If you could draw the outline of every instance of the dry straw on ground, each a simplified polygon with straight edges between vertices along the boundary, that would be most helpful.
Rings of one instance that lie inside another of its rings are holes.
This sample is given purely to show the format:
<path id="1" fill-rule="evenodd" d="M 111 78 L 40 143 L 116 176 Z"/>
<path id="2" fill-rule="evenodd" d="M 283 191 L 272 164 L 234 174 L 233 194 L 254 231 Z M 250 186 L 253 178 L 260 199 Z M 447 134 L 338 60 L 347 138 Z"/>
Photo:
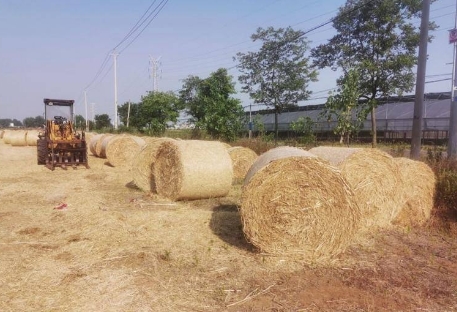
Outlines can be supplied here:
<path id="1" fill-rule="evenodd" d="M 134 184 L 139 188 L 147 192 L 155 192 L 155 183 L 152 174 L 152 167 L 156 159 L 158 149 L 161 143 L 169 141 L 174 141 L 174 139 L 168 138 L 148 138 L 145 145 L 133 156 L 132 163 L 132 171 L 131 169 Z"/>
<path id="2" fill-rule="evenodd" d="M 398 158 L 394 158 L 398 165 L 400 174 L 401 174 L 405 192 L 404 199 L 404 203 L 401 210 L 394 220 L 394 223 L 403 226 L 419 226 L 424 224 L 430 217 L 434 202 L 435 188 L 435 184 L 436 180 L 435 175 L 431 168 L 423 162 L 402 157 Z"/>
<path id="3" fill-rule="evenodd" d="M 248 171 L 257 158 L 258 156 L 254 151 L 247 147 L 235 146 L 237 147 L 232 147 L 227 150 L 232 160 L 233 168 L 233 182 L 234 184 L 238 183 L 243 182 L 246 175 Z"/>
<path id="4" fill-rule="evenodd" d="M 28 130 L 26 134 L 26 142 L 28 146 L 35 146 L 37 145 L 38 135 L 40 131 L 38 130 Z"/>
<path id="5" fill-rule="evenodd" d="M 175 141 L 162 143 L 158 149 L 156 162 L 153 167 L 153 174 L 155 181 L 157 193 L 162 196 L 175 200 L 188 199 L 197 199 L 219 197 L 227 195 L 231 188 L 233 175 L 232 161 L 225 146 L 221 142 L 189 140 L 190 141 Z"/>
<path id="6" fill-rule="evenodd" d="M 114 167 L 126 166 L 130 166 L 133 158 L 146 143 L 143 139 L 134 136 L 128 135 L 119 135 L 109 141 L 106 147 L 105 151 L 106 157 L 109 163 Z"/>
<path id="7" fill-rule="evenodd" d="M 253 166 L 252 176 L 246 180 L 243 189 L 240 211 L 245 235 L 248 240 L 262 251 L 270 254 L 293 257 L 299 257 L 308 262 L 318 262 L 327 261 L 345 249 L 352 240 L 358 228 L 360 212 L 350 188 L 337 168 L 302 150 L 293 148 L 275 148 L 261 155 Z"/>
<path id="8" fill-rule="evenodd" d="M 10 136 L 10 144 L 13 146 L 27 146 L 26 135 L 27 132 L 22 130 L 18 130 L 13 132 L 12 133 Z"/>
<path id="9" fill-rule="evenodd" d="M 393 157 L 381 150 L 369 148 L 322 147 L 317 147 L 310 150 L 310 152 L 328 161 L 333 165 L 337 165 L 341 170 L 344 177 L 349 183 L 353 190 L 358 204 L 361 208 L 362 230 L 370 230 L 373 226 L 380 227 L 388 227 L 396 217 L 400 210 L 403 202 L 402 177 L 398 172 L 399 168 Z"/>

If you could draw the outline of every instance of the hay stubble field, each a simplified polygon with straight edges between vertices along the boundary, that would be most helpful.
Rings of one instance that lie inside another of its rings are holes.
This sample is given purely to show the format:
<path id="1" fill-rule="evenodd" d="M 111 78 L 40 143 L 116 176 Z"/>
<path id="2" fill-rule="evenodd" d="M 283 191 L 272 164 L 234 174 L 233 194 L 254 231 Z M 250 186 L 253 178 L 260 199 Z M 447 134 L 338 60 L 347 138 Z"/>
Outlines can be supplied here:
<path id="1" fill-rule="evenodd" d="M 221 198 L 175 202 L 144 193 L 133 186 L 130 168 L 109 166 L 104 159 L 89 156 L 90 169 L 81 168 L 51 171 L 36 164 L 36 147 L 15 147 L 0 143 L 0 311 L 457 311 L 457 241 L 452 231 L 445 231 L 435 217 L 422 228 L 394 228 L 375 233 L 352 245 L 331 263 L 318 265 L 284 257 L 266 255 L 258 252 L 244 237 L 238 207 L 241 196 L 241 186 L 233 186 L 228 196 Z"/>

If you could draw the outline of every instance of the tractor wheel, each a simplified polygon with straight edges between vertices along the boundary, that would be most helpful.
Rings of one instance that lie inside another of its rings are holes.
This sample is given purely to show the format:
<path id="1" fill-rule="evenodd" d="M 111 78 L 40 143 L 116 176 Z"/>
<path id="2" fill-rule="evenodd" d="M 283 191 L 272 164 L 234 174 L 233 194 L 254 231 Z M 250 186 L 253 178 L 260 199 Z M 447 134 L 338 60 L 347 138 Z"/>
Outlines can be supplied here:
<path id="1" fill-rule="evenodd" d="M 47 141 L 44 139 L 38 139 L 37 142 L 37 161 L 38 165 L 44 165 L 46 164 L 46 160 L 48 156 L 48 152 Z"/>

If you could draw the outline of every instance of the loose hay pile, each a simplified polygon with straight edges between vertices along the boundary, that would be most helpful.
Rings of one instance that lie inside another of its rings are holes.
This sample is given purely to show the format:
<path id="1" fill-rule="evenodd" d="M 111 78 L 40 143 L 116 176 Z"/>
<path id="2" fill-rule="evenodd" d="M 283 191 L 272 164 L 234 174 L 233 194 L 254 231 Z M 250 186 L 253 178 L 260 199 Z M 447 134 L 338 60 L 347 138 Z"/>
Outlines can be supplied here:
<path id="1" fill-rule="evenodd" d="M 402 207 L 404 191 L 402 189 L 402 183 L 401 176 L 398 174 L 399 168 L 393 157 L 384 152 L 377 149 L 365 148 L 323 147 L 317 147 L 308 151 L 339 167 L 344 177 L 349 183 L 353 190 L 358 204 L 361 210 L 362 226 L 362 230 L 370 230 L 373 226 L 382 227 L 389 226 L 396 217 Z"/>
<path id="2" fill-rule="evenodd" d="M 359 209 L 355 202 L 353 193 L 338 169 L 324 162 L 308 152 L 293 148 L 275 148 L 261 155 L 251 168 L 250 177 L 246 178 L 243 190 L 240 211 L 245 235 L 248 240 L 262 251 L 272 254 L 298 257 L 311 262 L 324 261 L 341 252 L 351 241 L 358 228 L 360 213 Z"/>
<path id="3" fill-rule="evenodd" d="M 157 155 L 157 151 L 161 143 L 170 141 L 174 141 L 174 139 L 168 138 L 147 138 L 146 143 L 133 157 L 132 162 L 132 173 L 133 181 L 136 186 L 144 191 L 149 192 L 156 192 L 154 178 L 152 174 L 152 167 L 156 159 Z"/>
<path id="4" fill-rule="evenodd" d="M 435 175 L 431 168 L 425 163 L 420 161 L 416 161 L 406 158 L 401 157 L 394 159 L 398 165 L 404 186 L 403 188 L 405 192 L 404 199 L 404 203 L 401 210 L 394 220 L 394 223 L 403 226 L 419 226 L 424 224 L 430 217 L 434 202 L 435 188 L 435 184 L 436 180 Z"/>
<path id="5" fill-rule="evenodd" d="M 232 160 L 233 168 L 233 184 L 239 183 L 243 181 L 248 171 L 257 158 L 258 156 L 254 151 L 246 147 L 236 146 L 237 147 L 232 147 L 227 150 Z"/>
<path id="6" fill-rule="evenodd" d="M 119 135 L 109 141 L 105 149 L 106 158 L 110 164 L 114 167 L 127 166 L 131 166 L 131 162 L 133 158 L 146 143 L 143 139 L 134 136 L 128 135 Z"/>
<path id="7" fill-rule="evenodd" d="M 156 190 L 159 195 L 175 200 L 188 199 L 197 199 L 219 197 L 227 195 L 231 188 L 233 176 L 232 162 L 225 146 L 221 142 L 192 140 L 186 141 L 176 141 L 166 142 L 161 144 L 157 152 L 157 158 L 153 167 L 153 174 L 156 186 Z"/>

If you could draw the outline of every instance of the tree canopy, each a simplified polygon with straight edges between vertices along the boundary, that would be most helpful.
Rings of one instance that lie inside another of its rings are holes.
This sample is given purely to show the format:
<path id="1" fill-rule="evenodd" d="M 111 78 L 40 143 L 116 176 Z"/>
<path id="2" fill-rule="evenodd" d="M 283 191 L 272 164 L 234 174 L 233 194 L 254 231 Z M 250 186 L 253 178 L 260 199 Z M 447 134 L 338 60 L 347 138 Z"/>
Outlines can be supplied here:
<path id="1" fill-rule="evenodd" d="M 204 129 L 214 138 L 230 141 L 235 139 L 242 129 L 245 115 L 239 100 L 231 97 L 231 95 L 236 93 L 234 83 L 231 76 L 229 76 L 226 69 L 221 68 L 211 74 L 207 79 L 201 79 L 196 76 L 190 76 L 184 80 L 184 84 L 180 94 L 180 99 L 185 106 L 187 113 L 191 116 L 191 120 L 195 125 L 196 129 Z"/>
<path id="2" fill-rule="evenodd" d="M 100 115 L 95 115 L 94 120 L 95 118 L 95 128 L 98 130 L 105 128 L 107 128 L 112 127 L 111 120 L 108 114 L 98 114 Z"/>
<path id="3" fill-rule="evenodd" d="M 256 33 L 251 36 L 253 42 L 259 41 L 263 44 L 258 52 L 237 53 L 237 58 L 239 62 L 239 68 L 242 74 L 239 77 L 239 81 L 243 84 L 242 91 L 249 94 L 256 104 L 261 104 L 274 109 L 275 115 L 275 133 L 277 138 L 278 126 L 278 115 L 286 105 L 297 105 L 299 101 L 305 100 L 310 96 L 311 92 L 308 88 L 309 82 L 317 80 L 317 73 L 310 65 L 310 60 L 305 54 L 308 49 L 308 42 L 301 32 L 293 30 L 292 27 L 275 29 L 272 26 L 265 29 L 259 27 Z"/>
<path id="4" fill-rule="evenodd" d="M 26 127 L 43 127 L 46 123 L 46 122 L 43 116 L 37 116 L 35 117 L 28 117 L 23 120 L 23 126 Z"/>
<path id="5" fill-rule="evenodd" d="M 359 76 L 359 89 L 361 93 L 361 97 L 366 99 L 363 111 L 366 116 L 371 111 L 372 119 L 373 146 L 376 146 L 376 121 L 374 115 L 377 104 L 376 98 L 411 91 L 414 85 L 414 76 L 413 68 L 417 62 L 416 50 L 419 44 L 420 38 L 419 26 L 413 25 L 413 19 L 419 15 L 421 7 L 421 0 L 348 0 L 333 20 L 333 26 L 338 33 L 326 43 L 318 46 L 311 52 L 315 60 L 313 64 L 320 68 L 329 67 L 335 70 L 340 69 L 342 73 L 341 81 L 350 69 L 356 69 Z M 431 23 L 430 28 L 436 27 Z"/>

